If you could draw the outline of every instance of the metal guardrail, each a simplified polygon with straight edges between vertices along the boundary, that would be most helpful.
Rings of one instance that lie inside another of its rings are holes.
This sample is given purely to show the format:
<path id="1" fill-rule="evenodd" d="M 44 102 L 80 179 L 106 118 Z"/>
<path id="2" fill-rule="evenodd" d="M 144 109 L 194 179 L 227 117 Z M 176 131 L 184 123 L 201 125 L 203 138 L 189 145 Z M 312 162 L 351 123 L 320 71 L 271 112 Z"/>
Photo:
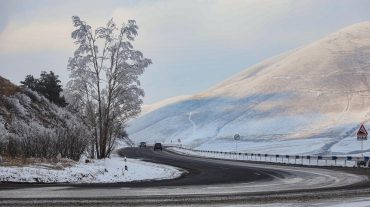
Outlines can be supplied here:
<path id="1" fill-rule="evenodd" d="M 370 157 L 368 156 L 361 157 L 355 156 L 338 156 L 306 155 L 291 155 L 269 154 L 252 153 L 230 152 L 217 151 L 201 150 L 197 150 L 180 146 L 173 145 L 169 147 L 171 147 L 180 149 L 184 154 L 186 150 L 191 154 L 206 157 L 234 160 L 244 160 L 253 161 L 270 162 L 288 164 L 310 165 L 319 166 L 335 166 L 352 167 L 357 166 L 370 167 Z"/>

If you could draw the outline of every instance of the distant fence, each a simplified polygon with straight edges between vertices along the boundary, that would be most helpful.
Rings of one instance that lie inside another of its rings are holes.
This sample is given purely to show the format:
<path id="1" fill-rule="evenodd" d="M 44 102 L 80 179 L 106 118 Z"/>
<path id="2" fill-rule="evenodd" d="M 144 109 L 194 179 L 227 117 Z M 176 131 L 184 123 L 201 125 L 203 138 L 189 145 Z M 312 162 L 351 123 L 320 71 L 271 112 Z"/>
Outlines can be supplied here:
<path id="1" fill-rule="evenodd" d="M 365 167 L 369 167 L 369 163 L 370 157 L 366 156 L 362 157 L 354 156 L 322 156 L 300 155 L 291 155 L 269 154 L 251 153 L 231 152 L 215 151 L 201 150 L 197 150 L 180 146 L 173 146 L 169 146 L 175 149 L 175 151 L 186 154 L 207 157 L 223 159 L 234 160 L 242 160 L 264 162 L 269 162 L 287 164 L 305 165 L 316 166 L 334 166 L 351 167 L 360 166 Z"/>

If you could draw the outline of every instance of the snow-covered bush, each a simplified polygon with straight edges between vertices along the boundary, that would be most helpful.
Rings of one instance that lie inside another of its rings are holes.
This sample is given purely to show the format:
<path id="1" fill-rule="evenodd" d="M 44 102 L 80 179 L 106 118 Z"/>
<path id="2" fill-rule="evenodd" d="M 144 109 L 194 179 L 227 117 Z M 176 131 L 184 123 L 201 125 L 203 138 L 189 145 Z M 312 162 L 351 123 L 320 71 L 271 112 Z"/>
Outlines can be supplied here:
<path id="1" fill-rule="evenodd" d="M 75 160 L 79 160 L 80 156 L 84 153 L 89 143 L 89 137 L 92 135 L 88 135 L 88 131 L 86 127 L 84 125 L 76 123 L 70 124 L 72 123 L 68 123 L 66 128 L 61 128 L 56 131 L 57 136 L 56 149 L 58 153 L 60 153 L 62 157 L 66 157 Z"/>
<path id="2" fill-rule="evenodd" d="M 4 137 L 6 146 L 6 153 L 14 157 L 18 156 L 27 157 L 55 158 L 59 153 L 64 157 L 75 160 L 79 160 L 80 157 L 84 152 L 88 143 L 89 135 L 85 127 L 80 124 L 75 122 L 66 124 L 68 126 L 62 127 L 46 128 L 36 123 L 32 122 L 28 125 L 20 121 L 14 121 L 12 127 L 12 133 L 9 133 Z"/>
<path id="3" fill-rule="evenodd" d="M 7 155 L 15 157 L 29 157 L 54 158 L 59 154 L 63 157 L 78 160 L 82 154 L 86 151 L 87 146 L 90 142 L 91 134 L 85 126 L 77 117 L 65 109 L 61 108 L 50 102 L 45 98 L 34 92 L 25 88 L 22 92 L 9 96 L 3 96 L 2 98 L 4 105 L 2 106 L 6 113 L 0 116 L 0 155 Z"/>
<path id="4" fill-rule="evenodd" d="M 28 96 L 22 93 L 18 93 L 16 94 L 15 95 L 15 96 L 19 101 L 20 104 L 25 105 L 30 105 L 31 103 L 31 98 Z"/>
<path id="5" fill-rule="evenodd" d="M 26 88 L 22 89 L 24 90 L 24 94 L 28 96 L 32 101 L 33 102 L 40 102 L 42 101 L 42 97 L 36 92 L 31 90 L 32 89 Z"/>
<path id="6" fill-rule="evenodd" d="M 8 133 L 6 129 L 5 128 L 5 122 L 1 116 L 0 119 L 0 156 L 3 153 L 7 143 L 7 141 L 6 137 Z"/>
<path id="7" fill-rule="evenodd" d="M 25 114 L 25 110 L 23 106 L 20 104 L 19 99 L 18 99 L 15 97 L 10 97 L 5 99 L 5 104 L 9 107 L 11 112 L 15 114 L 17 114 L 23 116 Z"/>

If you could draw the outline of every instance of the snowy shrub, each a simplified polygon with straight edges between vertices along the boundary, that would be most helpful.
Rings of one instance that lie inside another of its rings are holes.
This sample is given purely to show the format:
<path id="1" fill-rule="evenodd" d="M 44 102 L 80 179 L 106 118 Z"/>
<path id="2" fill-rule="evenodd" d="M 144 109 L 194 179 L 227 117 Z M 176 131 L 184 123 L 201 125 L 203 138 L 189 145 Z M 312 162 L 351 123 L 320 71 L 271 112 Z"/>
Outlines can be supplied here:
<path id="1" fill-rule="evenodd" d="M 69 124 L 65 127 L 57 127 L 50 129 L 44 127 L 36 123 L 31 123 L 27 126 L 24 122 L 15 121 L 16 126 L 12 129 L 14 133 L 10 133 L 5 137 L 6 141 L 6 153 L 14 157 L 18 156 L 27 157 L 54 158 L 59 154 L 63 157 L 69 158 L 75 160 L 79 160 L 80 157 L 84 152 L 88 143 L 89 135 L 86 129 L 83 125 L 74 122 L 74 123 Z"/>
<path id="2" fill-rule="evenodd" d="M 45 98 L 34 92 L 28 89 L 24 89 L 24 93 L 18 93 L 7 97 L 3 97 L 3 107 L 6 113 L 0 119 L 0 155 L 7 155 L 15 157 L 23 157 L 54 158 L 59 154 L 63 157 L 78 160 L 82 154 L 86 151 L 87 145 L 90 143 L 91 135 L 87 129 L 76 116 L 66 110 L 61 108 L 50 102 Z M 5 122 L 6 124 L 8 129 L 5 129 Z"/>
<path id="3" fill-rule="evenodd" d="M 7 144 L 7 140 L 6 137 L 8 133 L 6 129 L 5 128 L 5 122 L 0 116 L 0 154 L 2 154 L 3 153 L 5 148 Z"/>
<path id="4" fill-rule="evenodd" d="M 22 93 L 18 93 L 14 95 L 16 96 L 15 97 L 20 101 L 18 102 L 24 106 L 27 106 L 31 104 L 31 98 L 28 96 Z"/>
<path id="5" fill-rule="evenodd" d="M 79 160 L 81 155 L 85 152 L 85 148 L 86 149 L 89 142 L 89 139 L 88 132 L 85 126 L 75 123 L 71 124 L 69 123 L 66 128 L 57 130 L 57 141 L 56 150 L 60 153 L 62 157 L 66 157 L 75 160 Z"/>
<path id="6" fill-rule="evenodd" d="M 47 129 L 43 127 L 38 124 L 33 122 L 28 125 L 21 121 L 16 120 L 12 123 L 15 124 L 12 129 L 13 133 L 8 137 L 8 141 L 7 152 L 13 157 L 17 156 L 32 157 L 44 157 L 49 158 L 54 156 L 54 154 L 51 150 L 55 141 L 55 133 L 53 133 L 53 130 Z"/>
<path id="7" fill-rule="evenodd" d="M 33 102 L 41 102 L 41 96 L 39 96 L 37 92 L 33 91 L 32 90 L 28 88 L 24 88 L 24 94 L 28 96 L 32 101 Z"/>
<path id="8" fill-rule="evenodd" d="M 20 115 L 24 115 L 25 114 L 25 110 L 24 108 L 20 103 L 18 99 L 13 97 L 7 97 L 9 98 L 4 98 L 4 102 L 7 108 L 9 108 L 12 113 Z"/>

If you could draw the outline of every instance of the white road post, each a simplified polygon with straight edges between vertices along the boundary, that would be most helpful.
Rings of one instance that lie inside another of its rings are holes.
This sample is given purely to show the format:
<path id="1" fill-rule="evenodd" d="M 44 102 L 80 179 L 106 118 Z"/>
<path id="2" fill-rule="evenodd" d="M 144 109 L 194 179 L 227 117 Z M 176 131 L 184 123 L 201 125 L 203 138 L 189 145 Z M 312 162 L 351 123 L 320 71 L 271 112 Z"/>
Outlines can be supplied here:
<path id="1" fill-rule="evenodd" d="M 125 158 L 124 156 L 124 161 L 125 165 L 124 168 L 125 166 L 125 171 L 128 171 L 127 160 L 126 156 Z"/>

